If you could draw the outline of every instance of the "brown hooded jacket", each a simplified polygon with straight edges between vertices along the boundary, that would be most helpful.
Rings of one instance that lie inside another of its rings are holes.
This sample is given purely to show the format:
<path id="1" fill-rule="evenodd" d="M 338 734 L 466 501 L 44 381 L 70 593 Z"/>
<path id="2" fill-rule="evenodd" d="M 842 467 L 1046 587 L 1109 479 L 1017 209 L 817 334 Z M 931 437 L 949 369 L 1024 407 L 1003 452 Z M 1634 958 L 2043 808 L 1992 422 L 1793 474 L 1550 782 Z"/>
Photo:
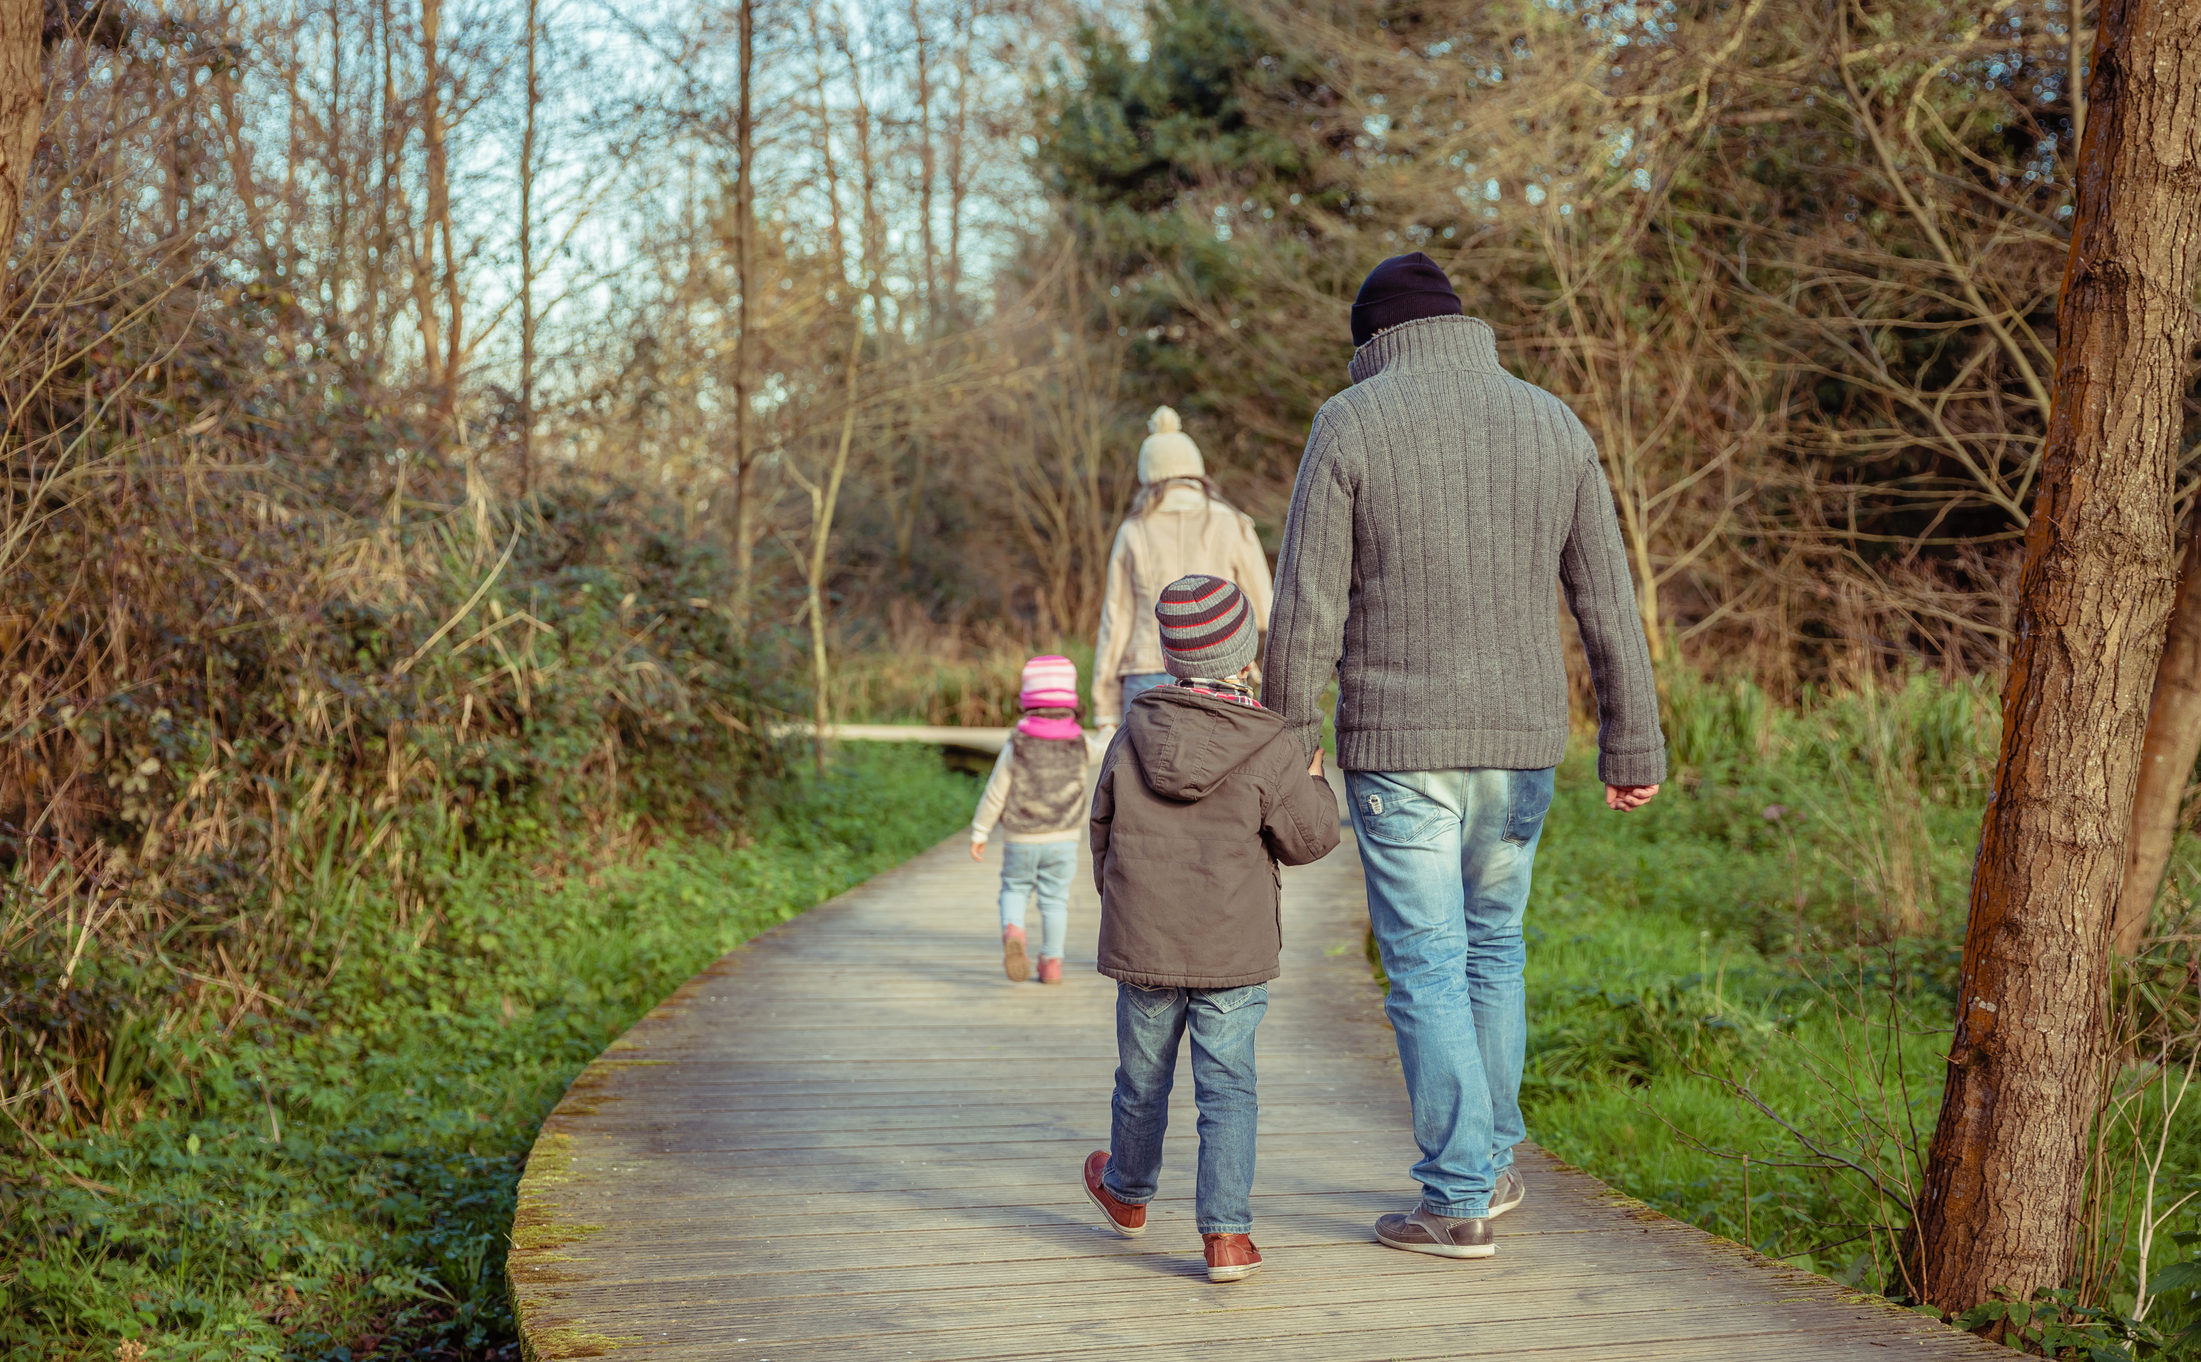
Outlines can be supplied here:
<path id="1" fill-rule="evenodd" d="M 1107 976 L 1150 987 L 1226 988 L 1264 982 L 1278 976 L 1281 934 L 1279 862 L 1296 865 L 1320 859 L 1339 841 L 1338 806 L 1327 782 L 1306 772 L 1306 756 L 1279 714 L 1166 685 L 1139 696 L 1104 758 L 1092 809 L 1091 840 L 1096 881 L 1102 900 L 1098 971 Z"/>

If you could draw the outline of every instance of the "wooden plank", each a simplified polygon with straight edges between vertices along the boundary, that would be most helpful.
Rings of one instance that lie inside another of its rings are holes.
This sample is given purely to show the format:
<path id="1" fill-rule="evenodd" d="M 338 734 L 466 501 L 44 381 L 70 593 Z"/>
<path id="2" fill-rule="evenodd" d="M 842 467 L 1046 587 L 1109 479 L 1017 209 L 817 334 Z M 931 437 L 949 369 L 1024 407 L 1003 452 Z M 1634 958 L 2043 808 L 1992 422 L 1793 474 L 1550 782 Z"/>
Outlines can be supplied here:
<path id="1" fill-rule="evenodd" d="M 1007 982 L 994 952 L 992 867 L 970 863 L 957 838 L 712 964 L 607 1050 L 549 1118 L 523 1184 L 511 1275 L 527 1348 L 539 1359 L 646 1347 L 653 1359 L 825 1359 L 1207 1358 L 1244 1353 L 1289 1360 L 1499 1355 L 1549 1359 L 1729 1357 L 1801 1362 L 1870 1357 L 1987 1358 L 2007 1353 L 1666 1219 L 1524 1146 L 1530 1200 L 1499 1223 L 1499 1255 L 1463 1264 L 1382 1249 L 1369 1232 L 1375 1216 L 1412 1205 L 1414 1148 L 1392 1040 L 1359 950 L 1364 896 L 1350 842 L 1325 863 L 1286 874 L 1286 961 L 1260 1034 L 1261 1108 L 1254 1233 L 1269 1261 L 1253 1280 L 1225 1287 L 1205 1282 L 1189 1186 L 1196 1152 L 1189 1074 L 1183 1066 L 1148 1236 L 1127 1241 L 1102 1228 L 1076 1183 L 1084 1153 L 1106 1145 L 1115 986 L 1091 971 L 1096 906 L 1084 877 L 1073 900 L 1069 975 L 1059 988 Z"/>

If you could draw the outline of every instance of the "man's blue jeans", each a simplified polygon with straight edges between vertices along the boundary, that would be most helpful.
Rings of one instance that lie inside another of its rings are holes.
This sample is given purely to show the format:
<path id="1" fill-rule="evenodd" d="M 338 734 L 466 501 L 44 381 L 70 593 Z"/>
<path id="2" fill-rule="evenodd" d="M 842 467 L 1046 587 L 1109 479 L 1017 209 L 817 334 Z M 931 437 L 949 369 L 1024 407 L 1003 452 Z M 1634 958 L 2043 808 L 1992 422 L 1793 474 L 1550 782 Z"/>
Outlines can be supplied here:
<path id="1" fill-rule="evenodd" d="M 1128 715 L 1131 704 L 1140 695 L 1149 690 L 1172 683 L 1176 678 L 1166 672 L 1133 674 L 1122 677 L 1121 701 L 1124 713 Z"/>
<path id="2" fill-rule="evenodd" d="M 1461 770 L 1344 773 L 1366 881 L 1370 921 L 1390 985 L 1387 1000 L 1423 1159 L 1412 1168 L 1430 1213 L 1451 1217 L 1487 1216 L 1495 1180 L 1513 1161 L 1512 1149 L 1527 1135 L 1518 1100 L 1526 1045 L 1523 922 L 1535 849 L 1553 794 L 1553 771 Z"/>
<path id="3" fill-rule="evenodd" d="M 999 906 L 1002 927 L 1025 927 L 1030 903 L 1036 898 L 1043 932 L 1038 954 L 1059 959 L 1064 954 L 1069 888 L 1076 874 L 1078 841 L 1042 843 L 1004 843 Z"/>
<path id="4" fill-rule="evenodd" d="M 1264 984 L 1225 989 L 1147 988 L 1119 981 L 1117 1032 L 1119 1061 L 1112 1104 L 1110 1158 L 1102 1180 L 1112 1195 L 1128 1205 L 1145 1205 L 1156 1193 L 1180 1037 L 1190 1031 L 1199 1145 L 1195 1208 L 1198 1233 L 1250 1233 L 1257 1119 L 1254 1033 L 1268 1005 Z"/>

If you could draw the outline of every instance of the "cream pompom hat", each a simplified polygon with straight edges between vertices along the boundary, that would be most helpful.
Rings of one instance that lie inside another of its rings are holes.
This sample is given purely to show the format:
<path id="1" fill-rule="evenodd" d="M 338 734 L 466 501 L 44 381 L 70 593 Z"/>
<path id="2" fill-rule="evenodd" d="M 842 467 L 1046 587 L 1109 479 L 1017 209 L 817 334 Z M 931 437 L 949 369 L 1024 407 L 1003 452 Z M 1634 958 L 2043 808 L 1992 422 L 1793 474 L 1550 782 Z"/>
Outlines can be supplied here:
<path id="1" fill-rule="evenodd" d="M 1165 405 L 1155 409 L 1148 421 L 1150 434 L 1141 445 L 1138 462 L 1138 479 L 1142 486 L 1174 478 L 1205 477 L 1204 461 L 1199 448 L 1190 437 L 1182 433 L 1180 419 L 1173 409 Z"/>

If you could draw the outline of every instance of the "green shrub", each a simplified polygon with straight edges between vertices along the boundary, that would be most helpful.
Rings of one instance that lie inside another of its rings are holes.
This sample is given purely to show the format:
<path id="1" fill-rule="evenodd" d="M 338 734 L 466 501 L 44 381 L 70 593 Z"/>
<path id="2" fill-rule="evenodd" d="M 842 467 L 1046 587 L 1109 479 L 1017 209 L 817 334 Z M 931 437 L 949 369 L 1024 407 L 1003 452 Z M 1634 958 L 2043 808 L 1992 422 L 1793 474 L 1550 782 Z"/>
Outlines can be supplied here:
<path id="1" fill-rule="evenodd" d="M 460 839 L 429 873 L 438 886 L 433 918 L 407 917 L 377 880 L 353 880 L 322 914 L 308 955 L 331 973 L 310 1004 L 275 1015 L 214 1014 L 141 1038 L 135 1072 L 162 1115 L 124 1129 L 79 1128 L 0 1155 L 0 1356 L 112 1358 L 117 1338 L 146 1341 L 150 1357 L 341 1356 L 383 1339 L 415 1348 L 433 1342 L 473 1355 L 512 1336 L 501 1273 L 517 1175 L 538 1123 L 576 1072 L 654 1003 L 726 949 L 929 845 L 968 817 L 976 789 L 929 750 L 850 746 L 823 783 L 772 787 L 750 837 L 680 834 L 585 872 L 545 829 L 475 844 Z"/>

